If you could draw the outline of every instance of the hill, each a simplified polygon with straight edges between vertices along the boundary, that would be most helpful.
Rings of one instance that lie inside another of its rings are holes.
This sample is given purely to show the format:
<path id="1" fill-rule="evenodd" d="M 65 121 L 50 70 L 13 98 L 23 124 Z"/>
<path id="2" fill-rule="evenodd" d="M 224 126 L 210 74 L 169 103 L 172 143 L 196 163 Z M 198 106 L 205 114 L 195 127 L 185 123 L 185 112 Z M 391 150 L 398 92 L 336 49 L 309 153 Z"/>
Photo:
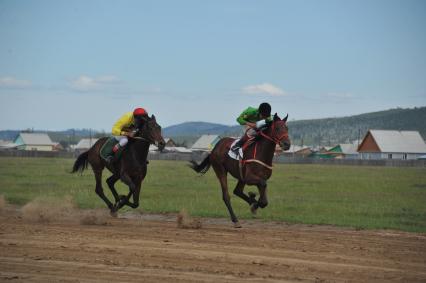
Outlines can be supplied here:
<path id="1" fill-rule="evenodd" d="M 288 122 L 290 138 L 292 139 L 293 144 L 302 145 L 333 145 L 339 143 L 346 143 L 363 138 L 368 129 L 414 130 L 419 131 L 423 138 L 426 138 L 426 107 L 406 109 L 400 108 L 345 117 L 306 120 L 292 121 Z M 189 146 L 200 136 L 204 134 L 215 134 L 225 136 L 238 136 L 242 134 L 242 127 L 237 125 L 233 126 L 229 126 L 220 124 L 203 122 L 188 122 L 163 128 L 163 135 L 166 137 L 171 137 L 181 145 Z M 108 133 L 98 132 L 88 129 L 70 129 L 63 131 L 53 131 L 47 132 L 54 142 L 62 142 L 76 144 L 81 138 L 90 136 L 95 137 L 108 135 Z M 0 140 L 13 140 L 20 131 L 14 130 L 7 130 L 5 131 L 0 131 Z M 37 132 L 45 132 L 47 131 L 34 131 Z"/>
<path id="2" fill-rule="evenodd" d="M 302 144 L 317 145 L 332 145 L 338 143 L 346 143 L 363 138 L 369 129 L 398 130 L 412 130 L 419 131 L 423 138 L 426 138 L 426 107 L 419 107 L 421 108 L 405 109 L 400 108 L 346 117 L 309 120 L 292 121 L 288 123 L 290 135 L 296 144 Z"/>
<path id="3" fill-rule="evenodd" d="M 203 122 L 186 122 L 181 124 L 170 126 L 163 129 L 163 136 L 196 136 L 204 134 L 214 134 L 221 135 L 229 130 L 229 126 L 219 124 Z"/>
<path id="4" fill-rule="evenodd" d="M 410 130 L 414 130 L 419 131 L 423 138 L 426 138 L 426 107 L 418 107 L 420 108 L 404 109 L 400 108 L 345 117 L 306 120 L 292 121 L 288 122 L 290 136 L 294 144 L 315 145 L 333 145 L 337 143 L 347 143 L 358 139 L 362 139 L 369 129 Z M 183 136 L 188 137 L 199 136 L 203 134 L 218 134 L 224 136 L 236 136 L 241 135 L 241 126 L 231 126 L 202 122 L 188 122 L 164 128 L 163 132 L 165 136 L 180 138 Z"/>

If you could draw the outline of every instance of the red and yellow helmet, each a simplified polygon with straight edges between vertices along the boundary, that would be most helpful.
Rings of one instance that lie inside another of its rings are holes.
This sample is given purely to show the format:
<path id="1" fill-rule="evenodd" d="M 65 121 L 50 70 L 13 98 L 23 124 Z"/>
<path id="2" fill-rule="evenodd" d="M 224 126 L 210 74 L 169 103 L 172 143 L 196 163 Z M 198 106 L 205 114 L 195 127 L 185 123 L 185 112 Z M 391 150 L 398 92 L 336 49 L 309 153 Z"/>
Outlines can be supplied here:
<path id="1" fill-rule="evenodd" d="M 147 116 L 148 114 L 148 112 L 143 108 L 136 108 L 133 112 L 133 116 Z"/>

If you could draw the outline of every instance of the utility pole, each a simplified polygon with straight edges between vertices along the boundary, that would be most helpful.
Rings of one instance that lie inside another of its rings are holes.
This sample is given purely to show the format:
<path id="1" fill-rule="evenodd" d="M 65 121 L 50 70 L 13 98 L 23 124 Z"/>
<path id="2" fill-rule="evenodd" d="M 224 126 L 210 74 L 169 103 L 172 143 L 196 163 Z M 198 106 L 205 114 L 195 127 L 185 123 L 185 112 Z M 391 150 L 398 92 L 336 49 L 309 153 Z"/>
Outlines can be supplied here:
<path id="1" fill-rule="evenodd" d="M 358 131 L 359 129 L 358 134 L 358 139 L 357 141 L 358 145 L 358 149 L 360 144 L 360 138 L 361 130 L 359 127 Z"/>
<path id="2" fill-rule="evenodd" d="M 92 131 L 90 127 L 89 129 L 89 145 L 91 148 L 92 144 Z"/>

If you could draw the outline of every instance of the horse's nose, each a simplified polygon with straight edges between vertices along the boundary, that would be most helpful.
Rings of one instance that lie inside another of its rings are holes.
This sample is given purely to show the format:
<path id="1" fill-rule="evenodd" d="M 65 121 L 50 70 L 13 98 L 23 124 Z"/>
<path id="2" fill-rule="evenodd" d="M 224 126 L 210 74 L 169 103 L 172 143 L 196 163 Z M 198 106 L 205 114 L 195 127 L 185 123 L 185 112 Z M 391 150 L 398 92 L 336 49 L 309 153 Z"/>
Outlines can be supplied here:
<path id="1" fill-rule="evenodd" d="M 158 143 L 158 150 L 159 148 L 160 152 L 164 150 L 162 149 L 164 149 L 166 144 L 164 144 L 166 143 L 162 141 Z"/>
<path id="2" fill-rule="evenodd" d="M 281 145 L 281 146 L 285 152 L 287 150 L 290 148 L 291 144 L 289 141 L 283 141 Z"/>

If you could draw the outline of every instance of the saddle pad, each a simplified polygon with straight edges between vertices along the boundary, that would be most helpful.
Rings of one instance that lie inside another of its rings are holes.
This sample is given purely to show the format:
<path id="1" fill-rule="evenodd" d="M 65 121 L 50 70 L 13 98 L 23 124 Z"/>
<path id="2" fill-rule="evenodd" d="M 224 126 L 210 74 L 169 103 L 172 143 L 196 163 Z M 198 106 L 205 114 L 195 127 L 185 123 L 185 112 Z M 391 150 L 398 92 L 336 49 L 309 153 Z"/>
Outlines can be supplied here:
<path id="1" fill-rule="evenodd" d="M 112 148 L 119 142 L 114 138 L 116 137 L 109 137 L 103 145 L 100 151 L 100 156 L 105 160 L 112 152 Z"/>
<path id="2" fill-rule="evenodd" d="M 241 147 L 239 150 L 239 154 L 235 154 L 231 149 L 228 151 L 228 156 L 232 158 L 232 159 L 239 160 L 243 159 L 243 152 Z M 237 143 L 240 139 L 236 139 L 231 145 L 231 148 Z"/>

